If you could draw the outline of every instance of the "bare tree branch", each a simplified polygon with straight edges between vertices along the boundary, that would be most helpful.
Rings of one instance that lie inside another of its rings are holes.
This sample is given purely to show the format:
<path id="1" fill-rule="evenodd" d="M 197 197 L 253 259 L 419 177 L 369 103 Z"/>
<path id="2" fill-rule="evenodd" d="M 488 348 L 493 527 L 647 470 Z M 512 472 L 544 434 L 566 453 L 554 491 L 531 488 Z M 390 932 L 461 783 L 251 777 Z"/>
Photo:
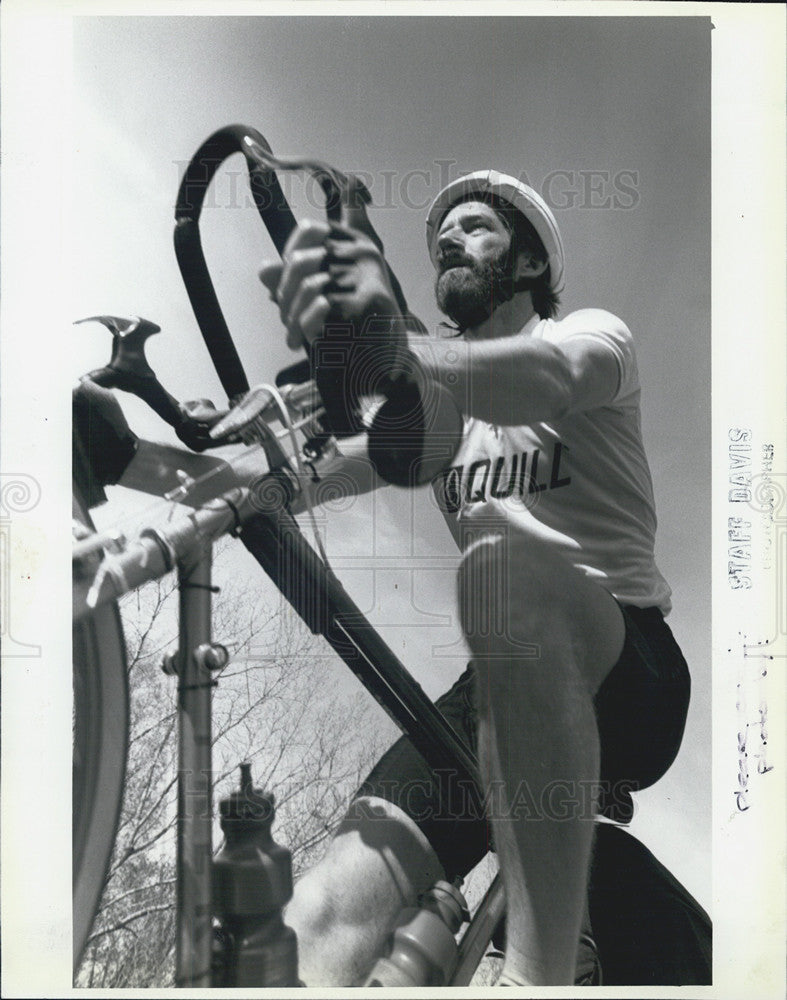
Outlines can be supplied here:
<path id="1" fill-rule="evenodd" d="M 221 674 L 213 698 L 213 786 L 217 797 L 236 787 L 239 760 L 252 760 L 255 785 L 274 792 L 276 803 L 275 837 L 290 849 L 296 874 L 318 859 L 369 764 L 374 750 L 373 729 L 365 724 L 367 703 L 326 699 L 326 675 L 335 655 L 316 640 L 288 607 L 265 605 L 259 589 L 243 583 L 229 566 L 221 577 L 222 591 L 214 603 L 214 636 L 233 650 L 232 660 Z M 172 643 L 175 611 L 174 586 L 170 580 L 124 603 L 123 612 L 129 651 L 132 720 L 126 793 L 108 884 L 77 980 L 79 987 L 158 987 L 172 983 L 174 882 L 173 855 L 166 842 L 176 824 L 174 788 L 177 782 L 175 689 L 175 683 L 160 672 L 153 654 Z"/>
<path id="2" fill-rule="evenodd" d="M 130 927 L 131 923 L 155 913 L 170 911 L 174 908 L 171 904 L 163 904 L 156 906 L 148 907 L 135 913 L 121 921 L 117 921 L 114 925 L 91 934 L 88 939 L 88 944 L 93 943 L 100 938 L 114 933 L 121 929 L 130 930 L 135 934 L 137 933 L 134 929 Z"/>

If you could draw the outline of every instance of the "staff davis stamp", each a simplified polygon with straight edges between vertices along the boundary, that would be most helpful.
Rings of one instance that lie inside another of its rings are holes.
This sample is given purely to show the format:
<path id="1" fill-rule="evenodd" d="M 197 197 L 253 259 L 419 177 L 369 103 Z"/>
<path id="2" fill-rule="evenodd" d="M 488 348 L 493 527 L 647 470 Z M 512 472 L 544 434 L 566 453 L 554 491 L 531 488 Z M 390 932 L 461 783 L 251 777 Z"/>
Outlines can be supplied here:
<path id="1" fill-rule="evenodd" d="M 750 429 L 733 428 L 728 431 L 728 449 L 728 500 L 730 504 L 750 504 L 752 497 L 752 433 Z M 750 570 L 751 566 L 751 521 L 742 516 L 734 515 L 727 518 L 728 554 L 728 582 L 732 589 L 750 589 L 752 585 Z"/>
<path id="2" fill-rule="evenodd" d="M 748 813 L 755 801 L 755 779 L 775 770 L 768 756 L 768 677 L 775 661 L 785 659 L 785 636 L 787 632 L 784 577 L 787 530 L 787 477 L 774 471 L 778 456 L 773 441 L 758 441 L 751 428 L 733 427 L 728 430 L 727 508 L 726 525 L 726 576 L 729 590 L 734 592 L 731 621 L 739 627 L 728 648 L 736 669 L 737 775 L 734 791 L 736 811 Z"/>
<path id="3" fill-rule="evenodd" d="M 778 557 L 778 543 L 779 527 L 784 528 L 786 503 L 784 477 L 774 472 L 775 450 L 773 443 L 765 441 L 755 453 L 752 431 L 746 428 L 733 428 L 728 431 L 728 502 L 731 508 L 727 518 L 727 573 L 729 586 L 733 589 L 752 589 L 752 559 L 757 569 L 769 575 L 775 568 Z M 755 534 L 759 552 L 752 549 Z"/>

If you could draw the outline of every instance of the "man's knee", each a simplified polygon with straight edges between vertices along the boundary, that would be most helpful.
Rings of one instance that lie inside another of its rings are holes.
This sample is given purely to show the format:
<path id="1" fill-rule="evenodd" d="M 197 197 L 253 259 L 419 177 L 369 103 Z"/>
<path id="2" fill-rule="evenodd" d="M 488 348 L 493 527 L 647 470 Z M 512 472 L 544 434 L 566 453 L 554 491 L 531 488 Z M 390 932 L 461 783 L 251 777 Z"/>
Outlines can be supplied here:
<path id="1" fill-rule="evenodd" d="M 441 864 L 427 838 L 412 818 L 398 806 L 378 796 L 359 796 L 351 805 L 337 832 L 349 844 L 354 844 L 354 851 L 364 869 L 377 868 L 382 877 L 389 879 L 403 899 L 402 905 L 410 905 L 420 893 L 444 876 Z"/>
<path id="2" fill-rule="evenodd" d="M 548 627 L 554 631 L 561 601 L 569 598 L 559 590 L 555 594 L 550 584 L 550 565 L 559 555 L 538 540 L 496 532 L 482 535 L 469 546 L 464 555 L 458 571 L 458 587 L 460 618 L 464 633 L 473 648 L 478 643 L 488 650 L 502 643 L 514 654 L 526 659 L 535 655 L 540 631 Z"/>
<path id="3" fill-rule="evenodd" d="M 444 876 L 439 860 L 423 833 L 412 820 L 395 805 L 377 797 L 360 797 L 353 802 L 320 863 L 304 875 L 295 890 L 294 910 L 316 928 L 326 921 L 337 921 L 342 924 L 367 923 L 376 919 L 375 913 L 370 913 L 370 900 L 378 900 L 378 912 L 383 923 L 389 914 L 398 914 L 400 909 L 415 902 L 419 894 Z M 306 915 L 313 901 L 313 914 Z"/>
<path id="4" fill-rule="evenodd" d="M 285 920 L 298 934 L 303 979 L 310 985 L 353 985 L 362 980 L 383 948 L 402 909 L 415 904 L 420 893 L 444 877 L 439 861 L 422 832 L 399 808 L 379 798 L 363 797 L 355 800 L 333 839 L 322 861 L 309 870 L 296 884 L 294 896 L 285 914 Z"/>
<path id="5" fill-rule="evenodd" d="M 595 692 L 620 655 L 625 635 L 623 615 L 613 596 L 567 561 L 554 546 L 528 532 L 500 530 L 481 533 L 467 548 L 458 575 L 459 606 L 463 630 L 475 657 L 571 662 L 577 666 L 591 691 Z"/>

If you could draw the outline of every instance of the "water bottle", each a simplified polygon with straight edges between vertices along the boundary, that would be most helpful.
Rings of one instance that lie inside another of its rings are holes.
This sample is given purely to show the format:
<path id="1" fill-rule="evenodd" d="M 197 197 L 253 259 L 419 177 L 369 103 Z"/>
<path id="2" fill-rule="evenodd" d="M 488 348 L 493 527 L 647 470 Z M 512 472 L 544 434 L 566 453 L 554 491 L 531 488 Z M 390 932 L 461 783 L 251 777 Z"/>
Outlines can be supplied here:
<path id="1" fill-rule="evenodd" d="M 273 796 L 252 787 L 251 764 L 243 763 L 241 767 L 241 788 L 220 802 L 221 824 L 227 842 L 213 861 L 213 908 L 220 923 L 221 957 L 214 967 L 213 986 L 262 988 L 298 986 L 297 965 L 297 942 L 295 932 L 283 923 L 282 910 L 292 895 L 291 853 L 272 839 L 271 828 L 275 813 Z"/>

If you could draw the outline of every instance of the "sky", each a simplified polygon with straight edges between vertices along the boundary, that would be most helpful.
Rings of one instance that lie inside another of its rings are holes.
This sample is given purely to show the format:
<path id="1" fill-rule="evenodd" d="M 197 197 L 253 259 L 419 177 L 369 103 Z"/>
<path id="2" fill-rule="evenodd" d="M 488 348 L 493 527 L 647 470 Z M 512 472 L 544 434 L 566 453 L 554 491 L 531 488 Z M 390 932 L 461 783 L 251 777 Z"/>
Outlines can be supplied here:
<path id="1" fill-rule="evenodd" d="M 658 785 L 640 794 L 633 830 L 716 918 L 735 882 L 735 920 L 716 924 L 717 959 L 730 977 L 752 975 L 783 945 L 783 899 L 766 922 L 759 892 L 783 854 L 784 802 L 752 778 L 755 808 L 740 815 L 729 804 L 738 767 L 734 646 L 743 623 L 771 615 L 771 589 L 727 590 L 726 516 L 741 509 L 727 504 L 728 427 L 751 426 L 755 448 L 774 438 L 783 469 L 783 394 L 760 391 L 774 372 L 783 372 L 783 246 L 768 243 L 784 214 L 783 11 L 756 4 L 528 6 L 569 16 L 368 17 L 366 4 L 346 5 L 339 16 L 322 17 L 323 5 L 298 5 L 306 16 L 204 17 L 142 16 L 97 16 L 98 4 L 63 6 L 3 3 L 3 389 L 4 471 L 26 469 L 41 489 L 35 509 L 17 518 L 12 551 L 24 565 L 10 589 L 11 637 L 41 642 L 42 659 L 4 673 L 4 803 L 22 801 L 26 773 L 8 766 L 9 759 L 40 760 L 48 737 L 68 745 L 69 677 L 61 662 L 69 641 L 67 523 L 68 393 L 78 376 L 109 360 L 109 336 L 101 327 L 71 321 L 102 313 L 145 316 L 163 327 L 147 348 L 151 364 L 174 397 L 224 400 L 181 283 L 172 245 L 174 199 L 185 164 L 202 141 L 220 126 L 237 122 L 259 129 L 279 155 L 310 155 L 365 176 L 373 197 L 372 218 L 413 310 L 435 331 L 438 323 L 424 238 L 425 207 L 446 181 L 464 172 L 489 166 L 521 177 L 542 193 L 555 212 L 567 252 L 563 313 L 594 305 L 620 315 L 634 335 L 642 384 L 642 420 L 658 511 L 657 563 L 673 588 L 672 628 L 686 655 L 694 683 L 685 739 L 676 763 Z M 465 663 L 452 594 L 457 554 L 428 493 L 388 490 L 320 514 L 330 559 L 353 597 L 432 697 L 447 687 Z M 273 248 L 245 194 L 245 167 L 238 156 L 226 164 L 203 214 L 202 233 L 210 271 L 250 382 L 267 381 L 298 357 L 287 350 L 281 322 L 255 274 Z M 39 866 L 19 891 L 36 911 L 13 940 L 26 981 L 36 965 L 24 959 L 32 933 L 63 934 L 56 905 L 47 923 L 38 899 L 68 899 L 69 846 L 66 838 L 41 845 Z M 174 443 L 174 436 L 136 400 L 123 395 L 124 413 L 140 436 Z M 108 526 L 139 518 L 140 502 L 116 489 L 95 520 Z M 310 190 L 296 179 L 286 185 L 297 215 L 320 213 Z M 772 739 L 779 753 L 784 680 L 771 693 Z M 760 292 L 746 312 L 731 306 L 729 295 L 743 279 Z M 50 770 L 67 785 L 67 755 L 49 754 Z M 521 6 L 463 5 L 461 13 L 511 12 Z M 58 805 L 53 793 L 50 806 L 68 830 L 70 801 Z M 330 684 L 355 684 L 343 666 L 330 671 Z M 12 16 L 27 5 L 33 11 L 22 34 Z M 25 726 L 8 729 L 11 704 Z M 5 895 L 16 885 L 4 869 Z"/>
<path id="2" fill-rule="evenodd" d="M 681 756 L 662 783 L 642 796 L 635 830 L 710 909 L 710 701 L 710 548 L 707 521 L 710 463 L 710 19 L 592 18 L 84 18 L 74 26 L 74 235 L 72 300 L 74 318 L 105 312 L 150 317 L 164 332 L 149 342 L 148 359 L 175 397 L 223 399 L 187 301 L 172 249 L 172 207 L 184 163 L 212 130 L 235 121 L 257 128 L 278 155 L 311 155 L 366 175 L 376 207 L 370 212 L 413 309 L 436 332 L 438 321 L 424 239 L 425 207 L 448 179 L 485 165 L 522 178 L 542 193 L 556 213 L 566 247 L 567 277 L 562 312 L 593 305 L 621 315 L 634 334 L 643 386 L 643 429 L 654 480 L 659 520 L 657 559 L 674 592 L 671 623 L 693 672 L 693 700 Z M 390 490 L 324 516 L 328 552 L 352 594 L 432 697 L 450 685 L 466 658 L 455 622 L 453 572 L 455 550 L 429 495 Z M 268 380 L 295 357 L 286 348 L 278 315 L 255 277 L 260 261 L 275 252 L 248 198 L 242 159 L 231 159 L 202 218 L 206 257 L 250 383 Z M 101 329 L 81 326 L 68 333 L 74 346 L 74 377 L 105 361 L 108 339 Z M 320 197 L 299 179 L 286 179 L 296 215 L 320 213 Z M 131 424 L 142 436 L 167 437 L 141 413 Z M 375 568 L 373 556 L 387 556 L 386 569 Z"/>

